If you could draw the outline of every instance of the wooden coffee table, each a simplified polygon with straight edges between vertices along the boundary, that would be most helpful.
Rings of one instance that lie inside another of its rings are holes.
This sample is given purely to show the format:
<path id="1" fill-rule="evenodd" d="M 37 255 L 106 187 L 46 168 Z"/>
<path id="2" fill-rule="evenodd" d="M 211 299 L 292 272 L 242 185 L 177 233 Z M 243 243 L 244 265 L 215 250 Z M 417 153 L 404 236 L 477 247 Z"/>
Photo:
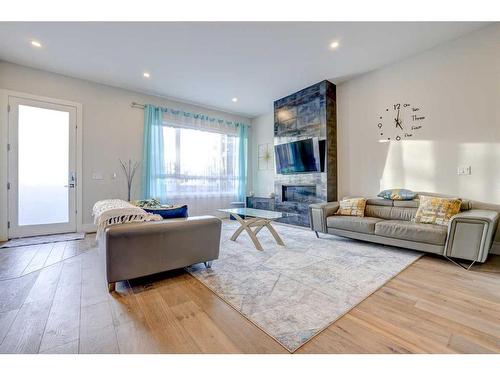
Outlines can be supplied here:
<path id="1" fill-rule="evenodd" d="M 240 226 L 234 233 L 230 239 L 234 242 L 243 231 L 247 232 L 255 247 L 257 249 L 262 251 L 263 249 L 257 237 L 257 235 L 262 228 L 266 227 L 272 235 L 278 245 L 285 246 L 283 241 L 271 224 L 275 220 L 288 216 L 289 214 L 280 212 L 249 208 L 233 208 L 231 209 L 220 209 L 217 211 L 228 213 L 239 222 Z"/>

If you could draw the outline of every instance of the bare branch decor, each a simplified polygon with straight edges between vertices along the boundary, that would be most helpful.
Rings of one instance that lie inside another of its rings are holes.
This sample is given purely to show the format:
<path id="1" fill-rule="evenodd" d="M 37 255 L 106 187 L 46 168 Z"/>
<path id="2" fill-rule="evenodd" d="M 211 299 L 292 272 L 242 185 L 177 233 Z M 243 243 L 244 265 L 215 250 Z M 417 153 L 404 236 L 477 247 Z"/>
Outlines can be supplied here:
<path id="1" fill-rule="evenodd" d="M 132 163 L 131 159 L 128 160 L 128 165 L 124 163 L 120 158 L 119 160 L 124 172 L 127 179 L 128 195 L 128 199 L 126 200 L 130 201 L 131 199 L 131 190 L 132 184 L 136 171 L 140 164 L 141 163 L 137 162 Z"/>

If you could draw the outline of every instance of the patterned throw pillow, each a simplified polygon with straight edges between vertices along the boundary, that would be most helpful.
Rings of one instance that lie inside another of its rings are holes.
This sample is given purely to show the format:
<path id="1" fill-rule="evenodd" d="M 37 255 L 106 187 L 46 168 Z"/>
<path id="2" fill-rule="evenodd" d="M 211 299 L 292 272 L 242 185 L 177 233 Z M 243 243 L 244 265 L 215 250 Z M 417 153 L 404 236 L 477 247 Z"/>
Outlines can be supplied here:
<path id="1" fill-rule="evenodd" d="M 377 195 L 377 196 L 385 199 L 398 200 L 414 200 L 417 195 L 418 194 L 410 190 L 404 189 L 387 189 L 389 190 L 384 190 Z"/>
<path id="2" fill-rule="evenodd" d="M 339 202 L 339 208 L 336 214 L 346 216 L 356 216 L 363 217 L 365 209 L 366 203 L 366 198 L 351 198 L 349 199 L 344 199 Z"/>
<path id="3" fill-rule="evenodd" d="M 462 201 L 457 198 L 444 198 L 420 195 L 420 202 L 414 221 L 418 223 L 425 223 L 443 225 L 448 225 L 451 217 L 459 213 Z"/>
<path id="4" fill-rule="evenodd" d="M 164 219 L 179 218 L 188 218 L 188 205 L 164 205 L 158 200 L 154 198 L 150 198 L 152 199 L 137 200 L 130 202 L 133 204 L 141 208 L 147 212 L 159 215 Z"/>

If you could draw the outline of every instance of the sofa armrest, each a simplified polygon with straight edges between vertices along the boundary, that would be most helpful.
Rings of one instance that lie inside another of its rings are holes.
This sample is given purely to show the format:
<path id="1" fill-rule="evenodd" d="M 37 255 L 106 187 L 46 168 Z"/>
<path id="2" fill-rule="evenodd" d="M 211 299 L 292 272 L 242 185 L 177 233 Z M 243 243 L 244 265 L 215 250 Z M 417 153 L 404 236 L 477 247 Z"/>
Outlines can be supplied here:
<path id="1" fill-rule="evenodd" d="M 493 241 L 499 218 L 499 212 L 488 210 L 471 209 L 473 210 L 464 211 L 452 217 L 449 223 L 447 241 L 445 251 L 445 256 L 467 259 L 473 261 L 484 262 L 487 257 Z"/>
<path id="2" fill-rule="evenodd" d="M 339 207 L 339 202 L 329 202 L 325 203 L 321 203 L 313 204 L 309 205 L 309 210 L 310 226 L 313 231 L 327 233 L 327 228 L 326 221 L 327 217 L 334 215 L 337 211 Z"/>

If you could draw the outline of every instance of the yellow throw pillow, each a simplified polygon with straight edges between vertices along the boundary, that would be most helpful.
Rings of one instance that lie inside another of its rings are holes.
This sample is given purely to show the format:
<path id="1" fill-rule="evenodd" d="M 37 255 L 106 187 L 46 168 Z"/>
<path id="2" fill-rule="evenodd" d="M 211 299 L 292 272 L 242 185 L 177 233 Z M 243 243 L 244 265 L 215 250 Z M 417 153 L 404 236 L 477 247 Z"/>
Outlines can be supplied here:
<path id="1" fill-rule="evenodd" d="M 420 202 L 414 221 L 418 223 L 425 223 L 443 225 L 448 225 L 451 217 L 459 213 L 462 201 L 457 198 L 445 198 L 419 195 Z"/>
<path id="2" fill-rule="evenodd" d="M 366 204 L 366 198 L 351 198 L 349 199 L 344 199 L 339 202 L 339 208 L 336 214 L 346 216 L 355 216 L 364 217 L 364 213 Z"/>

